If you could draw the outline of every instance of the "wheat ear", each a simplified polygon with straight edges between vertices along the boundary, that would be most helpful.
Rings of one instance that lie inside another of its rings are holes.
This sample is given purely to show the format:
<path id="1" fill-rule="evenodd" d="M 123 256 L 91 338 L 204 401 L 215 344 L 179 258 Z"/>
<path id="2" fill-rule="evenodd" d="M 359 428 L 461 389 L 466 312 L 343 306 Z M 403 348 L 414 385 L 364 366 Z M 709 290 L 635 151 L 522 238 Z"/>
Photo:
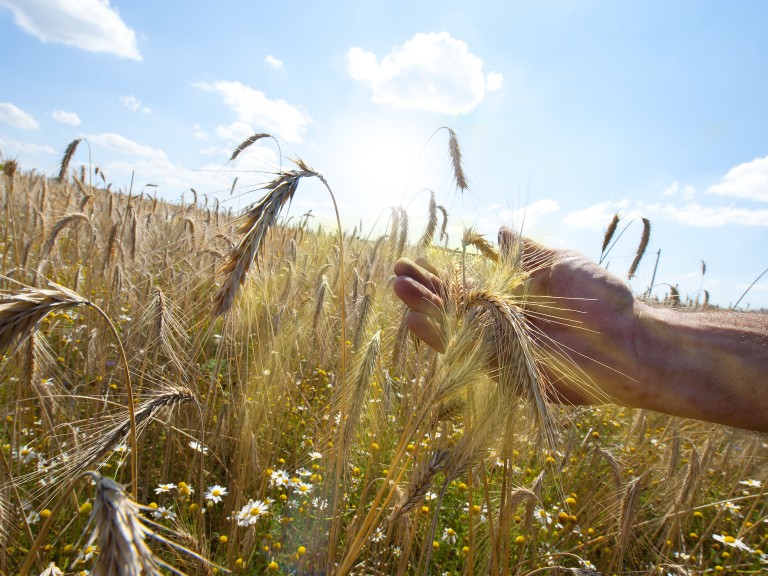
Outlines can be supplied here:
<path id="1" fill-rule="evenodd" d="M 222 315 L 232 307 L 238 290 L 244 282 L 250 267 L 259 258 L 267 233 L 277 220 L 283 207 L 291 201 L 297 189 L 300 179 L 307 176 L 315 176 L 314 172 L 303 170 L 280 173 L 277 178 L 262 188 L 269 191 L 254 206 L 249 209 L 238 232 L 243 234 L 241 241 L 230 253 L 222 271 L 226 276 L 224 282 L 214 298 L 213 312 L 214 316 Z"/>
<path id="2" fill-rule="evenodd" d="M 456 186 L 462 193 L 468 189 L 468 182 L 464 173 L 461 152 L 457 135 L 453 129 L 449 127 L 443 127 L 449 132 L 449 153 L 451 158 Z"/>
<path id="3" fill-rule="evenodd" d="M 602 246 L 601 250 L 601 254 L 603 254 L 614 235 L 617 229 L 620 219 L 619 213 L 615 213 L 612 218 L 605 232 Z"/>
<path id="4" fill-rule="evenodd" d="M 637 249 L 635 256 L 628 272 L 628 278 L 630 279 L 634 276 L 638 266 L 647 248 L 650 239 L 651 225 L 649 219 L 642 217 L 643 226 L 643 230 L 640 242 Z"/>
<path id="5" fill-rule="evenodd" d="M 229 160 L 230 161 L 234 161 L 238 157 L 240 153 L 253 144 L 259 140 L 263 138 L 271 137 L 271 135 L 267 133 L 255 133 L 240 143 L 234 150 Z M 233 188 L 234 190 L 234 183 Z"/>
<path id="6" fill-rule="evenodd" d="M 495 262 L 499 262 L 499 254 L 490 242 L 472 228 L 466 228 L 462 238 L 462 247 L 465 248 L 470 245 L 475 247 L 486 258 Z"/>
<path id="7" fill-rule="evenodd" d="M 78 138 L 70 142 L 66 149 L 63 157 L 61 162 L 58 180 L 63 182 L 66 178 L 70 162 L 75 153 L 78 146 L 82 140 L 82 138 Z"/>
<path id="8" fill-rule="evenodd" d="M 133 402 L 133 393 L 127 358 L 123 345 L 116 328 L 109 317 L 99 306 L 65 287 L 49 281 L 49 289 L 42 289 L 25 286 L 18 283 L 22 288 L 16 292 L 0 292 L 0 355 L 18 335 L 23 340 L 32 334 L 47 315 L 54 310 L 65 310 L 76 307 L 89 306 L 106 322 L 115 338 L 121 356 L 124 372 L 127 396 L 130 427 L 132 483 L 133 494 L 137 494 L 138 469 L 135 416 Z"/>

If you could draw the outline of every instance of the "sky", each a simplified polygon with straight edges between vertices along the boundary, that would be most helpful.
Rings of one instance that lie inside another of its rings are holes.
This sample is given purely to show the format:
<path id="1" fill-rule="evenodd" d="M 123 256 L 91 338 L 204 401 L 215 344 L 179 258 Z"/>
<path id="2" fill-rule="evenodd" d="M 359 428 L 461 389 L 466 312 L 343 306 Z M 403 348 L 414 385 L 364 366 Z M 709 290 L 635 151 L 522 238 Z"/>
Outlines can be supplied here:
<path id="1" fill-rule="evenodd" d="M 621 236 L 603 264 L 625 279 L 642 231 L 641 217 L 649 218 L 653 229 L 646 255 L 630 285 L 637 294 L 647 290 L 655 273 L 653 294 L 661 297 L 676 285 L 683 297 L 702 298 L 706 289 L 711 303 L 731 307 L 768 266 L 768 2 L 758 1 L 498 1 L 314 1 L 274 2 L 171 0 L 153 3 L 122 0 L 0 0 L 0 52 L 6 54 L 0 79 L 0 152 L 26 169 L 56 176 L 65 147 L 75 138 L 84 138 L 71 165 L 98 166 L 114 189 L 148 192 L 172 201 L 192 200 L 190 189 L 237 212 L 260 197 L 259 187 L 298 157 L 324 175 L 336 197 L 345 227 L 362 224 L 365 234 L 379 234 L 395 206 L 407 207 L 414 239 L 423 230 L 431 190 L 450 214 L 452 243 L 470 225 L 493 240 L 500 225 L 512 226 L 544 244 L 575 249 L 598 260 L 604 231 L 615 212 L 622 216 Z M 302 181 L 288 215 L 311 211 L 318 221 L 331 221 L 331 198 L 318 182 Z M 455 190 L 445 126 L 457 133 L 470 186 L 466 192 Z M 768 308 L 768 272 L 748 292 L 738 307 Z M 242 140 L 257 132 L 271 134 L 229 162 L 232 151 Z"/>

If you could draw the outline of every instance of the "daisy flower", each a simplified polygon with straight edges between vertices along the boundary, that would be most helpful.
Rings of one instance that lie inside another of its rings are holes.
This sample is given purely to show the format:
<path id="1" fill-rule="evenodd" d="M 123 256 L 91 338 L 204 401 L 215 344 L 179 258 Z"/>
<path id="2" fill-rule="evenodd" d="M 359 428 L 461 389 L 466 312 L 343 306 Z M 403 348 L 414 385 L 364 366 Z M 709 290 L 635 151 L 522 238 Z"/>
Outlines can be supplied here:
<path id="1" fill-rule="evenodd" d="M 239 526 L 247 526 L 255 524 L 259 518 L 267 514 L 268 512 L 268 503 L 261 500 L 251 500 L 237 513 L 235 518 Z"/>
<path id="2" fill-rule="evenodd" d="M 158 519 L 171 520 L 175 518 L 175 513 L 169 509 L 165 507 L 159 507 L 152 512 L 154 518 Z"/>
<path id="3" fill-rule="evenodd" d="M 218 503 L 222 501 L 222 499 L 227 493 L 227 488 L 219 485 L 215 485 L 208 487 L 204 495 L 206 500 Z"/>
<path id="4" fill-rule="evenodd" d="M 176 488 L 176 485 L 172 483 L 167 483 L 169 484 L 160 484 L 156 489 L 155 487 L 155 492 L 156 494 L 167 493 Z"/>
<path id="5" fill-rule="evenodd" d="M 731 536 L 723 534 L 714 534 L 713 539 L 730 547 L 732 547 L 749 552 L 753 552 L 741 539 Z"/>
<path id="6" fill-rule="evenodd" d="M 457 537 L 457 533 L 451 527 L 445 527 L 444 531 L 441 539 L 451 544 L 452 545 L 456 543 Z"/>

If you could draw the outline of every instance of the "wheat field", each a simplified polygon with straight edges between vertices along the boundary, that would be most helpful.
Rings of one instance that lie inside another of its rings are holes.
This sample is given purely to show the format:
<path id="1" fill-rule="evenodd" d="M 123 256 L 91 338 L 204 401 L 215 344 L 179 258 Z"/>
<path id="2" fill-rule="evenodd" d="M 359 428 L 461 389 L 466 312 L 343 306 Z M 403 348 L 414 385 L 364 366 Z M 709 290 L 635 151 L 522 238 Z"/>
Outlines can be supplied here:
<path id="1" fill-rule="evenodd" d="M 768 445 L 764 436 L 655 413 L 612 406 L 576 407 L 548 402 L 542 364 L 553 360 L 541 352 L 525 319 L 525 275 L 514 257 L 469 229 L 454 249 L 445 232 L 450 216 L 434 193 L 421 209 L 429 222 L 424 230 L 409 229 L 409 213 L 393 206 L 385 234 L 367 239 L 360 230 L 327 229 L 287 210 L 305 178 L 319 179 L 333 199 L 332 183 L 302 160 L 251 192 L 252 204 L 240 215 L 195 193 L 192 202 L 171 203 L 143 194 L 111 190 L 102 171 L 87 165 L 69 169 L 80 140 L 68 146 L 58 179 L 21 171 L 7 158 L 0 176 L 2 271 L 0 309 L 0 574 L 393 574 L 759 574 L 768 569 Z M 403 322 L 405 307 L 391 291 L 394 261 L 425 256 L 443 272 L 446 283 L 446 352 L 440 355 L 415 339 Z M 457 134 L 447 129 L 457 189 L 466 189 Z M 233 157 L 267 134 L 257 134 L 234 149 Z M 500 352 L 513 360 L 491 369 Z M 669 305 L 681 305 L 679 295 L 670 294 Z M 555 368 L 571 370 L 564 356 Z"/>

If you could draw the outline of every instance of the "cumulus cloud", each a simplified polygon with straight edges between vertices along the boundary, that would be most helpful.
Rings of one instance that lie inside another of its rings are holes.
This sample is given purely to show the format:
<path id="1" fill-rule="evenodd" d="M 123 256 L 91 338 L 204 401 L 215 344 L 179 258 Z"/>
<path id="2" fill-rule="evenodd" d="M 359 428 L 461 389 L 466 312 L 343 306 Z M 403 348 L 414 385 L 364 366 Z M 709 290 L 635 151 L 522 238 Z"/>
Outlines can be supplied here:
<path id="1" fill-rule="evenodd" d="M 302 141 L 304 133 L 311 120 L 309 116 L 305 111 L 282 100 L 271 100 L 263 93 L 239 82 L 225 81 L 220 81 L 215 83 L 199 82 L 194 85 L 198 88 L 219 93 L 223 98 L 225 104 L 237 114 L 237 122 L 229 128 L 222 127 L 220 130 L 247 136 L 255 132 L 265 131 L 288 141 L 298 142 Z"/>
<path id="2" fill-rule="evenodd" d="M 349 70 L 351 77 L 370 86 L 374 103 L 401 109 L 425 110 L 453 115 L 466 114 L 483 101 L 487 91 L 500 90 L 504 77 L 498 72 L 483 73 L 483 59 L 470 53 L 466 43 L 456 39 L 446 32 L 438 33 L 419 33 L 403 44 L 394 48 L 379 62 L 375 54 L 354 46 L 347 54 Z"/>
<path id="3" fill-rule="evenodd" d="M 695 190 L 692 185 L 687 185 L 681 186 L 675 181 L 662 192 L 666 196 L 675 196 L 680 195 L 686 200 L 691 200 L 695 195 Z"/>
<path id="4" fill-rule="evenodd" d="M 81 120 L 77 114 L 73 112 L 69 112 L 57 109 L 52 112 L 51 116 L 57 121 L 68 125 L 77 126 L 81 124 Z"/>
<path id="5" fill-rule="evenodd" d="M 502 222 L 510 223 L 516 227 L 524 225 L 527 227 L 535 225 L 539 221 L 541 217 L 558 211 L 560 207 L 557 201 L 549 199 L 542 199 L 522 208 L 513 210 L 505 209 L 498 212 Z"/>
<path id="6" fill-rule="evenodd" d="M 142 101 L 135 96 L 131 95 L 124 96 L 120 96 L 119 99 L 122 104 L 131 110 L 136 111 L 141 111 L 145 113 L 150 113 L 151 111 L 148 107 L 142 106 L 141 102 Z"/>
<path id="7" fill-rule="evenodd" d="M 10 103 L 4 102 L 0 102 L 0 121 L 4 122 L 14 127 L 22 129 L 31 130 L 37 129 L 40 126 L 33 116 Z"/>
<path id="8" fill-rule="evenodd" d="M 283 62 L 274 56 L 273 55 L 269 55 L 265 57 L 265 62 L 274 68 L 278 69 L 282 69 L 283 67 Z"/>
<path id="9" fill-rule="evenodd" d="M 768 209 L 755 210 L 730 206 L 717 206 L 711 207 L 703 206 L 697 203 L 689 203 L 682 206 L 677 206 L 669 204 L 661 207 L 662 214 L 688 226 L 712 228 L 736 224 L 740 226 L 768 226 Z"/>
<path id="10" fill-rule="evenodd" d="M 749 199 L 762 202 L 768 202 L 768 156 L 755 158 L 751 161 L 740 164 L 730 169 L 719 184 L 712 186 L 707 190 L 711 193 L 725 196 Z"/>
<path id="11" fill-rule="evenodd" d="M 86 137 L 89 143 L 94 146 L 102 146 L 112 151 L 136 157 L 162 161 L 168 161 L 166 153 L 162 150 L 138 143 L 115 133 L 98 133 L 100 134 L 89 135 Z"/>
<path id="12" fill-rule="evenodd" d="M 111 7 L 108 0 L 0 0 L 0 6 L 4 6 L 12 12 L 16 25 L 29 34 L 46 43 L 59 43 L 89 51 L 110 53 L 126 59 L 141 60 L 141 55 L 137 47 L 135 32 L 125 24 L 116 10 Z"/>
<path id="13" fill-rule="evenodd" d="M 636 210 L 632 210 L 627 213 L 627 209 L 630 205 L 630 201 L 626 199 L 618 201 L 607 201 L 590 206 L 584 209 L 572 212 L 566 215 L 563 219 L 564 223 L 577 228 L 584 228 L 600 230 L 607 227 L 615 213 L 619 212 L 624 219 L 631 219 L 641 214 Z"/>
<path id="14" fill-rule="evenodd" d="M 12 157 L 20 155 L 39 155 L 50 156 L 58 153 L 56 149 L 48 145 L 39 145 L 17 141 L 12 139 L 7 139 L 0 136 L 0 148 L 8 157 Z"/>

